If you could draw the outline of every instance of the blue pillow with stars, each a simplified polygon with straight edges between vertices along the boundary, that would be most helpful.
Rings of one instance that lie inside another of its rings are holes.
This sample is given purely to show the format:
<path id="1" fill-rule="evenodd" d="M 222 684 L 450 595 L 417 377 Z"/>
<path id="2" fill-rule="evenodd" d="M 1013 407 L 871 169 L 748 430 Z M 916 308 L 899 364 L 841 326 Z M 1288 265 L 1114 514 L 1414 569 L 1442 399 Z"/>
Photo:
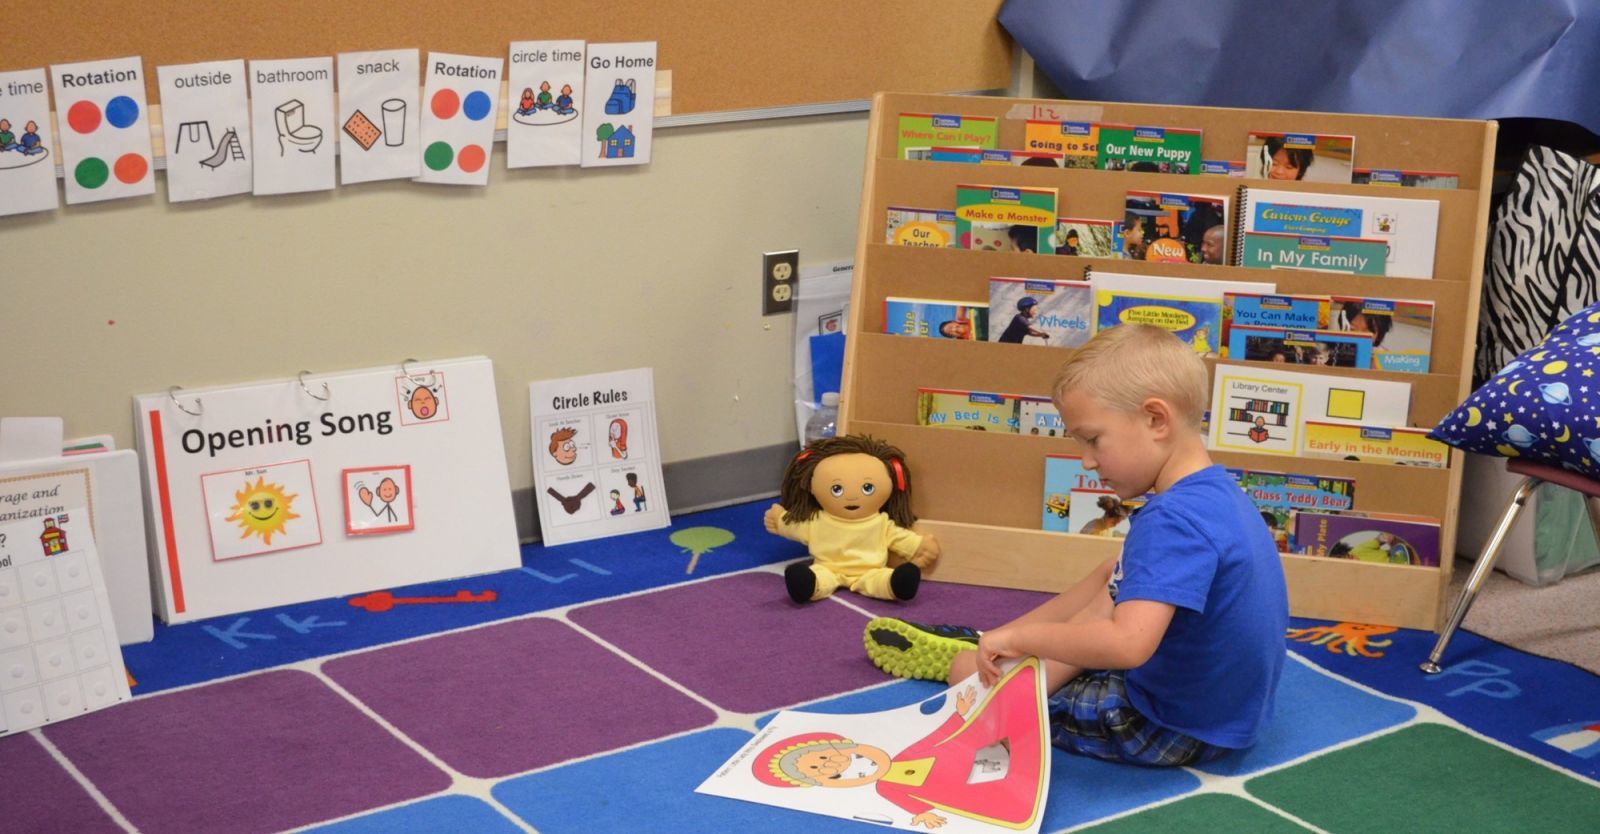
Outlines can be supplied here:
<path id="1" fill-rule="evenodd" d="M 1506 457 L 1518 457 L 1558 466 L 1591 477 L 1600 477 L 1600 303 L 1578 312 L 1551 331 L 1541 343 L 1518 356 L 1475 391 L 1430 432 L 1428 437 L 1469 452 Z"/>

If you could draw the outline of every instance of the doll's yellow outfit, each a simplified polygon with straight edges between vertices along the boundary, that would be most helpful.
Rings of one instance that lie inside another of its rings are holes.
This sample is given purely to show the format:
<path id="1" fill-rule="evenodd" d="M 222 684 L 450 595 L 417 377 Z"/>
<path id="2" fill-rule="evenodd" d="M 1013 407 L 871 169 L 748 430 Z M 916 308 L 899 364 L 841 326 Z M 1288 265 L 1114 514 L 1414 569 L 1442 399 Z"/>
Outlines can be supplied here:
<path id="1" fill-rule="evenodd" d="M 884 512 L 859 520 L 845 520 L 820 512 L 810 520 L 798 523 L 779 522 L 780 535 L 807 544 L 814 561 L 810 568 L 816 577 L 816 587 L 811 597 L 813 601 L 828 597 L 841 585 L 852 591 L 871 597 L 888 600 L 898 599 L 891 588 L 892 569 L 887 566 L 888 554 L 892 551 L 908 559 L 916 553 L 922 542 L 922 536 L 897 525 Z"/>

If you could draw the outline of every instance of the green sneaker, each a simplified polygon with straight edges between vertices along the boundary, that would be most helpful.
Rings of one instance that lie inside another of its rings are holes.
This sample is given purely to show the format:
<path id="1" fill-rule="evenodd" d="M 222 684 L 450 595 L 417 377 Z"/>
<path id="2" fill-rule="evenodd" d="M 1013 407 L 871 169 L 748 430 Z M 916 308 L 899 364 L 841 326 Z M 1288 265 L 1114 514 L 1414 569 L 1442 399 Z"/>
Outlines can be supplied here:
<path id="1" fill-rule="evenodd" d="M 864 644 L 869 657 L 877 667 L 896 677 L 944 682 L 948 679 L 953 658 L 958 652 L 977 648 L 979 632 L 966 626 L 923 625 L 891 617 L 880 617 L 869 621 L 864 632 Z"/>

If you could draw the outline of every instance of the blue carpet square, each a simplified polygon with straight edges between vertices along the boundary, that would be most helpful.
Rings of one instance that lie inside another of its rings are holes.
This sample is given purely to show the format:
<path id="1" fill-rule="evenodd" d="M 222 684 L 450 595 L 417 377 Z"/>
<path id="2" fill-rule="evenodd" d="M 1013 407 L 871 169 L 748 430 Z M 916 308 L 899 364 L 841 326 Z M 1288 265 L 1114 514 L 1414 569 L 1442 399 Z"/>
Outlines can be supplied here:
<path id="1" fill-rule="evenodd" d="M 1416 716 L 1415 707 L 1368 693 L 1323 674 L 1292 656 L 1286 662 L 1276 701 L 1276 713 L 1256 746 L 1199 766 L 1200 770 L 1220 775 L 1241 775 L 1256 772 L 1327 748 L 1333 745 L 1364 736 L 1407 722 Z"/>
<path id="2" fill-rule="evenodd" d="M 479 800 L 463 796 L 442 796 L 306 830 L 308 834 L 391 834 L 403 831 L 426 832 L 469 831 L 479 834 L 521 834 L 522 830 L 491 806 Z"/>

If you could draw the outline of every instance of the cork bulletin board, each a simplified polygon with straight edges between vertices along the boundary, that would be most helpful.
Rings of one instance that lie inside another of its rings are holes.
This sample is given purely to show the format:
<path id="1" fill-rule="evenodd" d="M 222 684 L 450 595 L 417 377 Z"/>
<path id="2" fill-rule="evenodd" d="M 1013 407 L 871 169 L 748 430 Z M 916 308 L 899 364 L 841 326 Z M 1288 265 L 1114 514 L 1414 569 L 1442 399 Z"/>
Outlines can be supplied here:
<path id="1" fill-rule="evenodd" d="M 333 55 L 342 51 L 405 48 L 488 56 L 505 54 L 510 40 L 571 38 L 593 42 L 658 41 L 658 68 L 673 72 L 673 114 L 702 113 L 865 99 L 880 90 L 959 92 L 1003 89 L 1010 83 L 1012 43 L 994 18 L 1002 0 L 821 0 L 785 4 L 738 0 L 613 0 L 605 3 L 569 2 L 448 4 L 415 0 L 343 0 L 337 3 L 287 0 L 266 4 L 135 3 L 130 0 L 79 0 L 54 7 L 9 30 L 0 70 L 22 69 L 60 63 L 135 55 L 143 57 L 150 101 L 158 101 L 155 66 L 232 58 L 261 59 Z"/>

